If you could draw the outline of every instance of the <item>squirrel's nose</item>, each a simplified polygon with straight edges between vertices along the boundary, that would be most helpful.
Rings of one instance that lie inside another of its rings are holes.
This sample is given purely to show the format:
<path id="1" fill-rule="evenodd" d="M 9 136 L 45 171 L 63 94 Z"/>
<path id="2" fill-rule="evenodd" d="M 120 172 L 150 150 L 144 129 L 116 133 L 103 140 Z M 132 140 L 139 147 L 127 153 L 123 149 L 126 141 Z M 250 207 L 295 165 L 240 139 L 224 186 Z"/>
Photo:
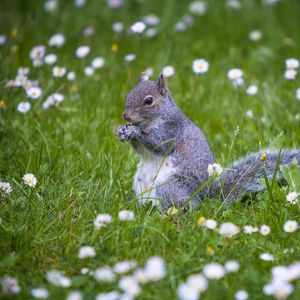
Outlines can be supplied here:
<path id="1" fill-rule="evenodd" d="M 126 111 L 123 115 L 123 118 L 128 121 L 130 122 L 131 121 L 131 117 L 129 113 L 127 112 Z"/>

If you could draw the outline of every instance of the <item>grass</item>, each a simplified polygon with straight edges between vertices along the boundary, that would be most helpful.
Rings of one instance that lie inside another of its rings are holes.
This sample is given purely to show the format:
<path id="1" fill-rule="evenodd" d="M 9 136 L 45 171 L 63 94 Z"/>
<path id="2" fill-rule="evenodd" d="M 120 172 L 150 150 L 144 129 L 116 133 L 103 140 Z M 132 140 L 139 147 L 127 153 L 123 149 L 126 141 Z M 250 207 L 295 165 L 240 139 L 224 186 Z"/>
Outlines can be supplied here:
<path id="1" fill-rule="evenodd" d="M 274 6 L 261 5 L 261 1 L 242 1 L 242 9 L 238 11 L 226 9 L 223 1 L 208 1 L 208 11 L 204 16 L 196 17 L 194 26 L 182 33 L 174 30 L 174 25 L 188 10 L 188 1 L 127 1 L 124 7 L 115 11 L 107 8 L 104 1 L 89 0 L 83 8 L 74 7 L 73 1 L 61 1 L 57 13 L 44 12 L 42 1 L 21 1 L 2 1 L 0 5 L 0 33 L 7 35 L 7 41 L 0 49 L 0 98 L 5 101 L 6 108 L 0 111 L 0 180 L 10 182 L 14 188 L 11 196 L 0 199 L 0 260 L 0 278 L 6 276 L 17 277 L 21 287 L 21 293 L 14 299 L 29 299 L 31 288 L 43 286 L 50 290 L 50 299 L 64 299 L 70 290 L 81 290 L 85 299 L 95 299 L 96 294 L 117 288 L 117 283 L 99 284 L 91 277 L 80 275 L 83 266 L 91 269 L 129 259 L 136 259 L 141 266 L 150 256 L 159 255 L 166 261 L 167 275 L 163 280 L 145 285 L 139 299 L 175 299 L 177 287 L 188 275 L 202 271 L 205 264 L 213 261 L 223 263 L 230 259 L 237 259 L 241 266 L 240 271 L 215 282 L 210 281 L 208 290 L 200 297 L 204 299 L 233 299 L 237 290 L 246 289 L 250 299 L 272 299 L 263 294 L 262 288 L 271 278 L 270 268 L 275 265 L 287 265 L 300 259 L 299 231 L 292 234 L 283 233 L 283 222 L 288 219 L 299 220 L 299 208 L 286 205 L 285 193 L 276 186 L 272 192 L 274 201 L 270 205 L 267 191 L 249 202 L 220 207 L 219 199 L 204 202 L 198 211 L 193 211 L 168 218 L 157 209 L 138 206 L 132 191 L 132 180 L 137 160 L 128 144 L 120 144 L 114 133 L 116 126 L 123 123 L 122 117 L 126 92 L 136 84 L 140 72 L 149 67 L 153 68 L 156 77 L 167 64 L 175 67 L 175 75 L 166 81 L 173 96 L 187 116 L 202 128 L 209 140 L 217 161 L 225 166 L 249 152 L 266 147 L 299 147 L 299 103 L 294 94 L 299 85 L 299 77 L 292 82 L 283 78 L 285 58 L 300 57 L 299 43 L 300 5 L 298 1 L 284 0 Z M 50 36 L 62 31 L 66 37 L 66 44 L 57 50 L 47 47 L 47 51 L 58 54 L 58 64 L 76 72 L 78 77 L 73 82 L 52 77 L 52 66 L 33 67 L 28 54 L 34 45 L 46 44 Z M 43 90 L 43 96 L 37 101 L 31 100 L 32 110 L 24 115 L 17 112 L 17 104 L 27 98 L 23 88 L 4 88 L 6 80 L 15 78 L 19 66 L 30 66 L 30 79 L 38 80 Z M 228 220 L 240 226 L 268 224 L 272 230 L 268 236 L 239 234 L 230 240 L 197 225 L 199 216 L 215 219 L 219 224 Z M 158 14 L 161 21 L 156 38 L 148 38 L 112 33 L 111 26 L 113 21 L 122 21 L 128 26 L 148 13 Z M 225 75 L 233 67 L 243 68 L 246 85 L 256 83 L 259 88 L 258 94 L 251 97 L 245 93 L 245 88 L 234 89 Z M 72 287 L 66 289 L 55 287 L 47 283 L 45 275 L 49 269 L 63 270 L 72 280 Z M 59 91 L 65 95 L 64 103 L 49 110 L 42 110 L 42 103 L 50 93 Z M 83 69 L 96 56 L 105 56 L 106 65 L 91 77 L 84 76 Z M 191 70 L 192 61 L 202 56 L 210 62 L 210 71 L 198 77 Z M 98 213 L 110 213 L 114 219 L 113 223 L 97 232 L 92 222 Z M 78 249 L 84 245 L 94 246 L 98 256 L 87 260 L 78 260 Z M 116 219 L 120 209 L 129 209 L 135 211 L 135 221 L 121 223 Z M 22 176 L 27 172 L 36 174 L 38 185 L 33 190 L 22 183 Z M 91 46 L 91 53 L 80 61 L 75 55 L 75 49 L 84 43 Z M 255 43 L 248 40 L 248 33 L 256 29 L 263 31 L 263 38 Z M 275 262 L 265 262 L 258 259 L 261 252 L 271 252 L 275 257 Z M 82 31 L 87 26 L 95 27 L 95 35 L 84 38 Z M 134 53 L 138 56 L 134 62 L 126 63 L 123 58 L 127 53 Z M 298 281 L 289 299 L 299 299 L 300 289 Z M 115 42 L 119 50 L 113 54 L 110 46 Z M 253 118 L 246 117 L 247 110 L 253 110 Z M 271 214 L 268 205 L 273 207 Z M 284 249 L 290 250 L 286 255 Z"/>

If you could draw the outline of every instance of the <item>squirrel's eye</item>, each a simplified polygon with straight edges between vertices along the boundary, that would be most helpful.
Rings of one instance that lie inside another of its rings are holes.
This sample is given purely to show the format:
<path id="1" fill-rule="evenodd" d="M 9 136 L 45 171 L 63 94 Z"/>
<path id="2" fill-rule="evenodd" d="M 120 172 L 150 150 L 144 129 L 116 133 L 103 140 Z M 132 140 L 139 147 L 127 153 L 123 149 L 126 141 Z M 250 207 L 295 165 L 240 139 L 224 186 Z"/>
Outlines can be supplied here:
<path id="1" fill-rule="evenodd" d="M 146 96 L 144 100 L 144 104 L 148 105 L 152 105 L 153 103 L 153 97 L 151 96 Z"/>

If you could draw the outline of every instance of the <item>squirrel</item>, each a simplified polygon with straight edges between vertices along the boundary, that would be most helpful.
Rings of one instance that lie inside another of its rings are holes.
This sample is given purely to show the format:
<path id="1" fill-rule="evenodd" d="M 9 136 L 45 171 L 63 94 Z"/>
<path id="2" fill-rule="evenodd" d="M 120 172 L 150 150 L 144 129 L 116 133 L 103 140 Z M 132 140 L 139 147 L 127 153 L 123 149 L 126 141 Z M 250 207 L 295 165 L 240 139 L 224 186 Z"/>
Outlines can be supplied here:
<path id="1" fill-rule="evenodd" d="M 126 107 L 123 118 L 130 123 L 118 127 L 116 133 L 119 139 L 123 142 L 129 141 L 140 159 L 134 179 L 133 186 L 134 191 L 140 203 L 151 202 L 155 205 L 160 205 L 163 210 L 173 206 L 198 208 L 201 201 L 206 198 L 214 198 L 220 196 L 223 201 L 231 202 L 239 197 L 257 193 L 266 189 L 261 180 L 266 175 L 270 182 L 276 172 L 276 180 L 280 181 L 284 178 L 277 168 L 279 160 L 281 165 L 288 166 L 295 158 L 300 163 L 300 150 L 271 151 L 267 149 L 247 156 L 229 166 L 219 177 L 213 176 L 211 181 L 207 170 L 210 164 L 214 164 L 215 160 L 206 137 L 200 128 L 187 118 L 173 100 L 162 73 L 156 81 L 149 80 L 146 73 L 142 73 L 137 85 L 129 91 L 126 97 Z M 265 160 L 261 158 L 263 153 Z"/>

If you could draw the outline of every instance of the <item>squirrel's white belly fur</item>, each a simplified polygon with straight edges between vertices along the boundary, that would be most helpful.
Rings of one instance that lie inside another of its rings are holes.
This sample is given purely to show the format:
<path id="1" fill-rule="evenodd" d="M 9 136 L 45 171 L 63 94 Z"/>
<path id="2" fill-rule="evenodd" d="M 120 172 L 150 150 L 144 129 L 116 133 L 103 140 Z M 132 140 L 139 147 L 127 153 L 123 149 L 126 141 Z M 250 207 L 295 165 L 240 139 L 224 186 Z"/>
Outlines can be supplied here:
<path id="1" fill-rule="evenodd" d="M 133 189 L 138 198 L 139 203 L 142 204 L 150 202 L 154 205 L 158 205 L 161 201 L 157 198 L 156 191 L 156 187 L 164 184 L 170 181 L 170 177 L 175 173 L 174 163 L 170 157 L 160 157 L 155 155 L 149 151 L 145 149 L 143 149 L 142 153 L 139 153 L 140 161 L 137 166 L 137 170 L 134 177 Z"/>

